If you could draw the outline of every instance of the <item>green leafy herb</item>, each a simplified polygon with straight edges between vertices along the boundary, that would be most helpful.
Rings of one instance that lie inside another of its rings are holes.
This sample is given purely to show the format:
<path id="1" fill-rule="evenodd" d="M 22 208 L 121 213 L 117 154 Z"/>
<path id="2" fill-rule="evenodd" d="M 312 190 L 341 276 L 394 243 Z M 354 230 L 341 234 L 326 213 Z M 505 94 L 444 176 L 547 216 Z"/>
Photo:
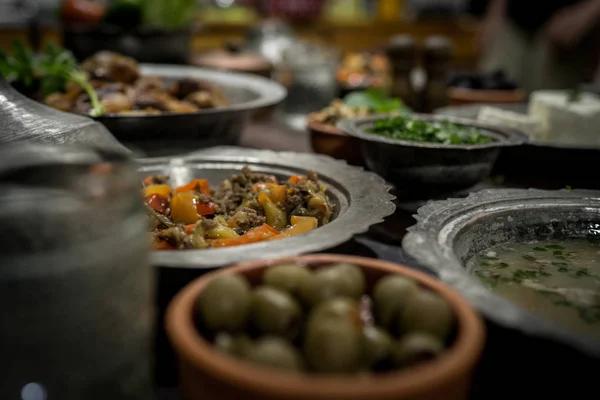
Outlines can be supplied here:
<path id="1" fill-rule="evenodd" d="M 512 276 L 512 280 L 517 283 L 521 283 L 523 280 L 528 279 L 534 279 L 538 277 L 538 275 L 539 271 L 533 270 L 520 269 L 518 270 L 513 272 Z"/>
<path id="2" fill-rule="evenodd" d="M 550 249 L 563 250 L 564 248 L 563 246 L 555 244 L 549 244 L 551 245 L 546 245 L 546 248 Z"/>
<path id="3" fill-rule="evenodd" d="M 534 247 L 533 250 L 541 252 L 549 251 L 546 248 L 542 247 Z"/>
<path id="4" fill-rule="evenodd" d="M 586 322 L 591 324 L 600 322 L 600 307 L 588 308 L 579 307 L 577 308 L 579 316 L 579 317 Z"/>
<path id="5" fill-rule="evenodd" d="M 504 262 L 501 262 L 496 265 L 497 268 L 502 269 L 506 268 L 510 265 L 509 264 Z"/>
<path id="6" fill-rule="evenodd" d="M 480 264 L 480 266 L 484 266 L 486 267 L 490 265 L 487 261 L 481 261 Z"/>
<path id="7" fill-rule="evenodd" d="M 461 145 L 471 145 L 491 143 L 493 139 L 480 133 L 477 129 L 470 127 L 458 125 L 452 123 L 448 121 L 432 122 L 413 119 L 405 116 L 399 116 L 391 118 L 387 118 L 376 121 L 374 127 L 366 130 L 370 133 L 395 139 L 401 140 L 432 143 Z"/>
<path id="8" fill-rule="evenodd" d="M 526 255 L 528 254 L 524 255 L 523 254 L 522 258 L 528 261 L 535 262 L 536 260 L 536 258 L 530 255 Z"/>
<path id="9" fill-rule="evenodd" d="M 42 53 L 36 55 L 20 41 L 13 41 L 13 56 L 4 53 L 0 53 L 0 70 L 9 81 L 22 84 L 26 87 L 31 87 L 34 81 L 39 81 L 41 91 L 44 96 L 57 92 L 64 91 L 67 82 L 71 82 L 81 87 L 90 98 L 92 108 L 90 112 L 91 116 L 95 117 L 103 115 L 104 109 L 98 98 L 97 93 L 90 83 L 85 73 L 77 67 L 77 63 L 71 52 L 60 48 L 53 43 L 49 43 Z"/>
<path id="10" fill-rule="evenodd" d="M 351 92 L 342 99 L 343 103 L 350 107 L 357 108 L 366 108 L 373 113 L 386 113 L 396 111 L 407 112 L 409 113 L 413 111 L 405 105 L 400 99 L 389 97 L 384 91 L 372 88 L 364 90 Z"/>
<path id="11" fill-rule="evenodd" d="M 196 14 L 197 0 L 145 0 L 143 6 L 143 22 L 145 25 L 159 28 L 179 28 L 191 25 Z"/>
<path id="12" fill-rule="evenodd" d="M 562 256 L 563 252 L 560 250 L 554 250 L 553 253 L 554 256 Z"/>
<path id="13" fill-rule="evenodd" d="M 581 100 L 581 92 L 577 90 L 570 90 L 567 95 L 566 100 L 567 104 L 570 104 L 578 102 Z"/>
<path id="14" fill-rule="evenodd" d="M 0 72 L 8 81 L 17 81 L 29 89 L 33 85 L 35 78 L 35 60 L 33 52 L 25 46 L 21 40 L 16 39 L 12 41 L 13 50 L 12 55 L 0 50 Z"/>
<path id="15" fill-rule="evenodd" d="M 584 267 L 579 269 L 574 273 L 575 277 L 577 277 L 588 276 L 589 274 L 588 269 Z"/>

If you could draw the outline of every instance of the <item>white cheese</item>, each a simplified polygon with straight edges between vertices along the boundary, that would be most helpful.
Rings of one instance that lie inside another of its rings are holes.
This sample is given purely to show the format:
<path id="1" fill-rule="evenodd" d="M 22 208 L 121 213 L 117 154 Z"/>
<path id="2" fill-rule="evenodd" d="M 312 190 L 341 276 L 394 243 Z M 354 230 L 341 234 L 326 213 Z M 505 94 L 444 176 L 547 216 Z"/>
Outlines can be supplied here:
<path id="1" fill-rule="evenodd" d="M 600 146 L 600 97 L 589 93 L 581 93 L 577 101 L 569 102 L 569 92 L 544 90 L 532 93 L 529 105 L 529 115 L 541 122 L 541 140 L 559 143 L 588 146 Z"/>
<path id="2" fill-rule="evenodd" d="M 541 125 L 540 121 L 528 115 L 494 107 L 484 106 L 478 111 L 477 121 L 488 124 L 502 126 L 508 128 L 516 129 L 528 135 L 533 140 L 537 140 L 541 133 Z"/>

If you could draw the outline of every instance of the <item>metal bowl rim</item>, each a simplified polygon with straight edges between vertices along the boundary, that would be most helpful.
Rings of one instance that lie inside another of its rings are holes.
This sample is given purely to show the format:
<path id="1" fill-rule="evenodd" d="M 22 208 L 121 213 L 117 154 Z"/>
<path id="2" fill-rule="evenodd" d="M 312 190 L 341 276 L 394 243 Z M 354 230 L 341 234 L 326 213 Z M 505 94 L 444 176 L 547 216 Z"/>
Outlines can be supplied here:
<path id="1" fill-rule="evenodd" d="M 175 76 L 209 80 L 219 85 L 248 89 L 257 94 L 258 98 L 246 102 L 220 107 L 200 110 L 192 113 L 166 113 L 142 115 L 105 115 L 94 119 L 100 122 L 110 120 L 138 120 L 142 118 L 150 119 L 155 118 L 168 118 L 202 116 L 221 114 L 232 112 L 247 111 L 275 105 L 281 102 L 287 95 L 287 90 L 280 84 L 272 80 L 256 75 L 245 73 L 221 71 L 192 66 L 160 64 L 152 64 L 148 63 L 139 65 L 142 75 L 155 75 L 163 77 Z"/>
<path id="2" fill-rule="evenodd" d="M 502 138 L 486 144 L 468 145 L 453 145 L 411 141 L 390 138 L 365 132 L 362 125 L 371 124 L 379 119 L 390 118 L 390 115 L 384 114 L 379 114 L 356 118 L 346 119 L 339 121 L 336 126 L 345 133 L 366 142 L 374 142 L 397 146 L 433 149 L 462 150 L 469 150 L 492 149 L 502 147 L 518 146 L 528 142 L 528 137 L 523 133 L 515 129 L 504 129 L 493 125 L 485 124 L 472 120 L 463 118 L 430 114 L 417 114 L 410 114 L 411 118 L 424 121 L 448 121 L 459 125 L 463 125 L 476 128 L 482 130 L 498 133 Z"/>
<path id="3" fill-rule="evenodd" d="M 562 190 L 554 191 L 534 189 L 489 189 L 474 193 L 465 198 L 455 198 L 431 202 L 419 208 L 415 216 L 416 224 L 408 228 L 407 232 L 402 241 L 402 247 L 406 254 L 413 258 L 422 266 L 436 273 L 440 279 L 460 292 L 483 314 L 495 323 L 531 335 L 562 342 L 585 353 L 600 357 L 600 342 L 587 336 L 576 333 L 548 319 L 529 312 L 516 304 L 489 290 L 476 278 L 468 273 L 454 252 L 450 227 L 452 223 L 469 213 L 471 218 L 475 218 L 487 208 L 504 204 L 508 208 L 511 203 L 517 203 L 526 200 L 544 200 L 545 204 L 554 202 L 563 204 L 570 201 L 573 206 L 585 206 L 600 209 L 600 191 L 590 190 Z M 455 228 L 457 232 L 465 228 Z"/>
<path id="4" fill-rule="evenodd" d="M 317 154 L 250 149 L 232 146 L 222 146 L 191 153 L 177 158 L 166 157 L 138 159 L 140 166 L 163 165 L 169 162 L 205 162 L 229 164 L 233 163 L 248 164 L 251 168 L 253 163 L 260 163 L 282 169 L 306 170 L 311 169 L 318 174 L 334 179 L 342 187 L 348 202 L 348 209 L 328 224 L 305 234 L 273 242 L 251 244 L 229 248 L 198 250 L 151 251 L 151 262 L 154 266 L 200 269 L 219 267 L 246 261 L 304 254 L 329 249 L 346 242 L 356 235 L 365 232 L 373 225 L 381 222 L 395 211 L 394 196 L 388 192 L 393 188 L 379 176 L 362 168 L 348 165 L 345 161 L 335 159 L 329 156 Z"/>

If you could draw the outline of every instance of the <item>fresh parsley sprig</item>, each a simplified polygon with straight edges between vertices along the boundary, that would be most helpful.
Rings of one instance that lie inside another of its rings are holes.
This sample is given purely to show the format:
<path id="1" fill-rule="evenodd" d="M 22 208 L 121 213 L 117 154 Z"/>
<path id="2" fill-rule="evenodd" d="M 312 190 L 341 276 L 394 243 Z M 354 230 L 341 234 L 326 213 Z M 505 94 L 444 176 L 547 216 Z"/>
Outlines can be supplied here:
<path id="1" fill-rule="evenodd" d="M 86 73 L 77 67 L 77 62 L 72 53 L 50 42 L 41 53 L 35 54 L 19 40 L 14 40 L 12 55 L 5 52 L 0 52 L 0 71 L 6 79 L 13 83 L 19 83 L 27 88 L 31 88 L 37 80 L 43 96 L 45 97 L 52 93 L 64 91 L 67 83 L 71 82 L 81 87 L 89 97 L 91 102 L 90 116 L 98 117 L 104 114 L 104 109 L 95 90 L 88 79 Z"/>

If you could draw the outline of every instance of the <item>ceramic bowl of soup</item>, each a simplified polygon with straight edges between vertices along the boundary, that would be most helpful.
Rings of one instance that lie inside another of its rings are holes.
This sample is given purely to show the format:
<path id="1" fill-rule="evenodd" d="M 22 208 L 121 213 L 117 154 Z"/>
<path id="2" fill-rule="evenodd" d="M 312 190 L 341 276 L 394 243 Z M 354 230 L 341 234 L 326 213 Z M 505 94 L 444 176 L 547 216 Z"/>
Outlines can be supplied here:
<path id="1" fill-rule="evenodd" d="M 555 386 L 535 389 L 550 393 L 557 387 L 572 387 L 574 383 L 582 381 L 583 386 L 593 381 L 588 368 L 598 368 L 600 357 L 600 192 L 581 190 L 544 191 L 540 190 L 504 189 L 480 191 L 465 198 L 430 203 L 418 210 L 417 223 L 403 239 L 403 249 L 423 266 L 435 271 L 442 280 L 460 291 L 486 318 L 490 326 L 490 343 L 494 343 L 488 353 L 488 362 L 496 372 L 502 359 L 512 365 L 511 382 L 531 386 L 531 378 L 555 380 Z M 511 391 L 510 382 L 502 388 Z M 518 365 L 514 365 L 515 356 L 519 359 Z"/>

